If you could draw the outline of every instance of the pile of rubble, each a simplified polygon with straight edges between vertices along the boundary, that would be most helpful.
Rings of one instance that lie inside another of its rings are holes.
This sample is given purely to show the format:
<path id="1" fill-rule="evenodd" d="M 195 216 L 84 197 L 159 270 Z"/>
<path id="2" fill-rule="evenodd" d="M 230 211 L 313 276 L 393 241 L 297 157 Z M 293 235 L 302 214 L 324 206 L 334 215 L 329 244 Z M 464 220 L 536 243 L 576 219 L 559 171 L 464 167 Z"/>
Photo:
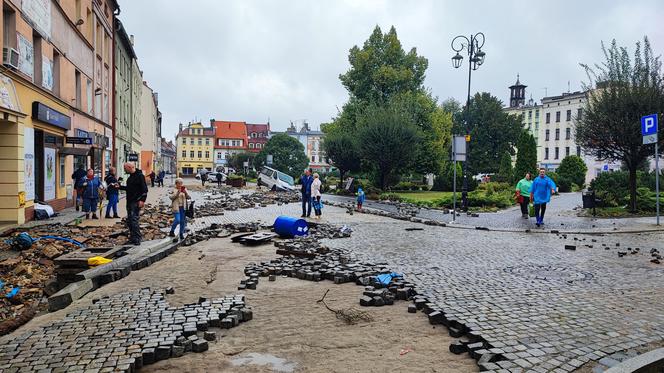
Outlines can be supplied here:
<path id="1" fill-rule="evenodd" d="M 14 339 L 11 343 L 0 346 L 0 371 L 43 371 L 106 370 L 117 372 L 133 372 L 149 364 L 172 357 L 178 357 L 189 351 L 202 352 L 208 350 L 208 342 L 217 340 L 216 332 L 210 328 L 229 329 L 254 318 L 252 310 L 246 305 L 244 295 L 229 296 L 213 299 L 200 298 L 198 303 L 175 307 L 170 307 L 161 291 L 151 291 L 147 288 L 136 291 L 95 300 L 91 306 L 70 313 L 63 319 L 40 329 L 26 333 Z"/>
<path id="2" fill-rule="evenodd" d="M 256 222 L 250 222 L 246 223 L 233 223 L 221 224 L 213 223 L 208 227 L 201 229 L 186 236 L 182 246 L 190 246 L 198 242 L 205 241 L 211 238 L 224 238 L 237 233 L 255 232 L 259 230 L 270 229 L 271 226 Z"/>
<path id="3" fill-rule="evenodd" d="M 197 217 L 223 215 L 225 211 L 234 211 L 240 209 L 266 207 L 273 204 L 281 205 L 299 201 L 299 194 L 294 192 L 273 192 L 262 190 L 257 190 L 251 193 L 238 193 L 236 188 L 216 188 L 206 194 L 204 202 L 197 206 L 196 211 Z"/>

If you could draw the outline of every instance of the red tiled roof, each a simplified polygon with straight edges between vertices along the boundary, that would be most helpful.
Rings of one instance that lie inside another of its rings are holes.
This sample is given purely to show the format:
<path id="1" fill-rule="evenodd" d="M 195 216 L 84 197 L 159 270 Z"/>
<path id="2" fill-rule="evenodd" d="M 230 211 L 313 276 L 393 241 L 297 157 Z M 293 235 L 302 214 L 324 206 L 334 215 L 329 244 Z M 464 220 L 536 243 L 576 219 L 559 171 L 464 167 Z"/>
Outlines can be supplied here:
<path id="1" fill-rule="evenodd" d="M 215 130 L 215 148 L 239 148 L 237 147 L 219 146 L 217 140 L 218 139 L 230 139 L 243 140 L 243 146 L 240 148 L 246 148 L 248 140 L 247 137 L 247 130 L 245 122 L 231 121 L 214 121 L 212 124 Z"/>

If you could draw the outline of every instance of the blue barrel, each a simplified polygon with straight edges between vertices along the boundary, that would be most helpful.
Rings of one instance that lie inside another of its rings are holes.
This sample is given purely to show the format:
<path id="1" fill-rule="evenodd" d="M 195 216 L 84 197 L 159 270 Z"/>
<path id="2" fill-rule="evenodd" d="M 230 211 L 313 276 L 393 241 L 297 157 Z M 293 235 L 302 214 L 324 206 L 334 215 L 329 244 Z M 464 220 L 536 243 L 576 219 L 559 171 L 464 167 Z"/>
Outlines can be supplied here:
<path id="1" fill-rule="evenodd" d="M 285 238 L 291 238 L 295 236 L 303 236 L 308 234 L 308 224 L 304 219 L 300 219 L 288 216 L 279 216 L 274 223 L 274 230 L 280 237 Z"/>

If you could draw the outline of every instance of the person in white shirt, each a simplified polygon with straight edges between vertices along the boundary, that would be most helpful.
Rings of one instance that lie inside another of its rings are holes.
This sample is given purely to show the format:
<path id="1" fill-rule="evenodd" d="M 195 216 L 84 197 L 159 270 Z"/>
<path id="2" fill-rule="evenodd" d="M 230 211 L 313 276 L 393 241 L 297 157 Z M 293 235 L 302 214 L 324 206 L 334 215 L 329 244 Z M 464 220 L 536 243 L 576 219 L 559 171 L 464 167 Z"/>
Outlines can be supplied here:
<path id="1" fill-rule="evenodd" d="M 311 196 L 313 200 L 313 206 L 315 211 L 315 215 L 317 219 L 321 217 L 322 211 L 321 213 L 322 208 L 321 201 L 321 193 L 320 189 L 322 184 L 318 173 L 313 173 L 313 181 L 311 185 Z"/>

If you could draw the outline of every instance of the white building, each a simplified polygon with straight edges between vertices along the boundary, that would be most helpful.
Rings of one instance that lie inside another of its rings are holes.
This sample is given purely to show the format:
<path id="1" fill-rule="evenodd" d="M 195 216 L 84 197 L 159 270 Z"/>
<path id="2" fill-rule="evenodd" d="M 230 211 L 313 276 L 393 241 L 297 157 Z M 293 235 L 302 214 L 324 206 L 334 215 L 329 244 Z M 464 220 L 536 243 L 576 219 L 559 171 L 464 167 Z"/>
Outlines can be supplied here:
<path id="1" fill-rule="evenodd" d="M 503 109 L 507 114 L 514 115 L 522 115 L 522 120 L 524 128 L 528 130 L 534 137 L 537 143 L 538 141 L 540 124 L 541 122 L 541 116 L 542 106 L 537 104 L 531 97 L 526 103 L 525 96 L 525 89 L 527 86 L 520 83 L 518 74 L 516 84 L 509 87 L 510 89 L 510 101 L 509 106 Z"/>
<path id="2" fill-rule="evenodd" d="M 145 175 L 149 175 L 153 171 L 156 173 L 160 171 L 160 151 L 161 143 L 160 114 L 158 108 L 157 93 L 152 90 L 144 81 L 142 87 L 140 121 L 140 137 L 141 141 L 140 156 L 140 167 Z"/>
<path id="3" fill-rule="evenodd" d="M 597 160 L 593 157 L 585 154 L 581 148 L 575 142 L 574 136 L 576 120 L 582 117 L 587 98 L 585 92 L 578 91 L 557 96 L 546 97 L 542 99 L 542 116 L 543 120 L 538 138 L 538 161 L 540 165 L 548 170 L 555 171 L 559 166 L 563 158 L 569 155 L 577 155 L 582 157 L 588 168 L 586 176 L 586 183 L 590 182 L 601 172 L 619 170 L 621 165 Z"/>

